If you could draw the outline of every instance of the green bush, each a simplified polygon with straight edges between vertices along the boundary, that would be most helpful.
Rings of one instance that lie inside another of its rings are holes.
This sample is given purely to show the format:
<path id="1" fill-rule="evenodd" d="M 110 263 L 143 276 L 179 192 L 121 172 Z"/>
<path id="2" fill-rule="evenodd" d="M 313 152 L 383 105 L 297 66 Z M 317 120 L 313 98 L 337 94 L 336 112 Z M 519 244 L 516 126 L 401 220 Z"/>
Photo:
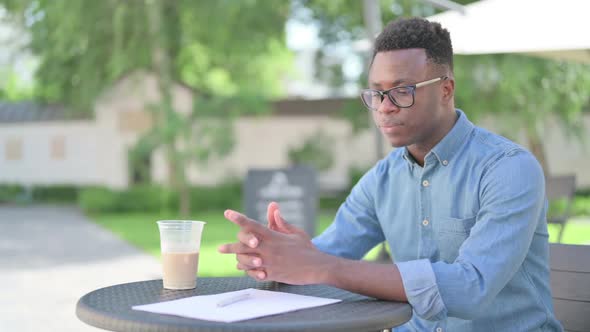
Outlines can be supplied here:
<path id="1" fill-rule="evenodd" d="M 146 212 L 177 211 L 179 204 L 179 195 L 161 186 L 153 185 L 139 185 L 120 191 L 112 190 L 102 187 L 85 188 L 80 193 L 78 201 L 80 208 L 87 212 Z M 241 184 L 237 182 L 233 182 L 213 187 L 191 187 L 190 192 L 191 210 L 196 211 L 217 210 L 229 208 L 238 209 L 242 210 L 242 197 Z"/>
<path id="2" fill-rule="evenodd" d="M 78 206 L 83 210 L 87 212 L 113 212 L 118 210 L 119 193 L 103 187 L 89 187 L 81 190 L 78 197 Z"/>
<path id="3" fill-rule="evenodd" d="M 151 185 L 140 185 L 138 186 L 134 186 L 124 191 L 118 192 L 119 200 L 117 206 L 118 210 L 123 211 L 134 211 L 155 212 L 172 209 L 177 204 L 175 201 L 175 196 L 167 189 L 161 186 Z"/>
<path id="4" fill-rule="evenodd" d="M 73 203 L 77 202 L 79 190 L 79 187 L 71 185 L 50 185 L 48 186 L 34 186 L 32 189 L 32 199 L 34 202 L 53 203 Z"/>
<path id="5" fill-rule="evenodd" d="M 80 208 L 87 212 L 156 212 L 173 208 L 174 202 L 172 201 L 174 196 L 166 189 L 162 187 L 154 185 L 139 185 L 128 189 L 119 191 L 101 187 L 96 187 L 86 188 L 81 191 L 78 202 Z"/>
<path id="6" fill-rule="evenodd" d="M 13 203 L 18 201 L 20 197 L 22 197 L 25 192 L 25 188 L 23 186 L 19 185 L 0 185 L 0 203 Z"/>
<path id="7" fill-rule="evenodd" d="M 79 189 L 77 186 L 69 185 L 51 185 L 26 187 L 22 185 L 12 184 L 14 185 L 0 185 L 0 202 L 7 203 L 30 203 L 34 202 L 39 203 L 76 203 Z"/>
<path id="8" fill-rule="evenodd" d="M 577 190 L 576 191 L 576 196 L 581 196 L 590 197 L 590 187 L 584 187 L 586 188 L 581 188 Z"/>
<path id="9" fill-rule="evenodd" d="M 576 196 L 574 200 L 572 208 L 573 212 L 572 214 L 578 216 L 590 216 L 590 196 Z"/>
<path id="10" fill-rule="evenodd" d="M 590 196 L 575 196 L 572 204 L 570 212 L 571 216 L 590 216 Z M 554 216 L 558 215 L 563 214 L 566 208 L 567 203 L 565 199 L 561 199 L 550 202 L 549 207 L 548 216 Z"/>
<path id="11" fill-rule="evenodd" d="M 221 210 L 231 208 L 239 211 L 243 210 L 242 187 L 242 183 L 236 181 L 226 183 L 213 187 L 192 187 L 190 191 L 191 197 L 191 209 L 194 211 Z"/>

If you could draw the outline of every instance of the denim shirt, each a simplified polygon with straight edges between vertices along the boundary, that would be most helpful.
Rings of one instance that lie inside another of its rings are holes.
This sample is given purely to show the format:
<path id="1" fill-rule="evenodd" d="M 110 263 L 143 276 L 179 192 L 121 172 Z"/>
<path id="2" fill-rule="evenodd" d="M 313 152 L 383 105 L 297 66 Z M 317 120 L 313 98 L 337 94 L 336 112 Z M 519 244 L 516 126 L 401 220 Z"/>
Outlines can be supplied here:
<path id="1" fill-rule="evenodd" d="M 542 169 L 532 154 L 513 142 L 473 125 L 462 111 L 457 110 L 458 119 L 450 132 L 426 155 L 423 168 L 417 164 L 405 148 L 396 149 L 364 175 L 339 209 L 332 225 L 312 241 L 320 251 L 351 259 L 360 259 L 378 243 L 386 240 L 392 252 L 392 259 L 399 269 L 407 298 L 413 309 L 413 319 L 393 331 L 563 331 L 554 315 L 549 280 L 545 187 Z"/>

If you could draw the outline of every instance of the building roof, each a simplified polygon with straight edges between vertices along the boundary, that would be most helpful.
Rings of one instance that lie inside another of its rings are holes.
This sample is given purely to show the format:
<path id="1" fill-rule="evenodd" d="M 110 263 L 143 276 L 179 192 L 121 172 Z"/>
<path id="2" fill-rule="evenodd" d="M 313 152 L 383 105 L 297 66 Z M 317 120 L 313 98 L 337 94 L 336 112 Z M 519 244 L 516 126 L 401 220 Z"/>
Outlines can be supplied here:
<path id="1" fill-rule="evenodd" d="M 0 123 L 11 123 L 34 122 L 60 121 L 85 118 L 82 116 L 73 116 L 67 113 L 63 106 L 55 105 L 45 105 L 29 101 L 24 101 L 20 102 L 0 102 Z"/>
<path id="2" fill-rule="evenodd" d="M 45 105 L 31 101 L 11 102 L 4 102 L 0 101 L 0 123 L 48 122 L 53 121 L 64 121 L 86 119 L 92 118 L 88 115 L 69 114 L 64 107 L 60 105 Z M 297 99 L 284 99 L 275 101 L 270 104 L 274 112 L 272 114 L 280 116 L 316 116 L 335 115 L 341 112 L 347 103 L 352 102 L 357 102 L 357 99 L 347 98 L 328 98 L 315 100 Z"/>
<path id="3" fill-rule="evenodd" d="M 335 115 L 342 112 L 342 110 L 346 107 L 347 103 L 355 102 L 359 104 L 359 109 L 362 109 L 362 107 L 357 99 L 353 98 L 326 98 L 322 99 L 283 99 L 272 102 L 272 106 L 275 115 L 296 116 L 316 116 Z"/>

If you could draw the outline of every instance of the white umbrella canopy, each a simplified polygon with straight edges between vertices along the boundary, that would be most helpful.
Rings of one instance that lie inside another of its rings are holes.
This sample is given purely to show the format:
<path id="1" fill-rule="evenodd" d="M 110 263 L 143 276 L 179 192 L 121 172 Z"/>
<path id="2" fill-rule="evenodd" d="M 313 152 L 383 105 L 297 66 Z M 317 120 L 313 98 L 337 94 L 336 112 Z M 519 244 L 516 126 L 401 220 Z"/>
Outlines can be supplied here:
<path id="1" fill-rule="evenodd" d="M 523 53 L 543 57 L 581 62 L 590 64 L 590 0 L 483 0 L 466 6 L 464 14 L 454 11 L 449 11 L 428 17 L 429 20 L 438 22 L 450 32 L 455 54 L 463 54 Z"/>

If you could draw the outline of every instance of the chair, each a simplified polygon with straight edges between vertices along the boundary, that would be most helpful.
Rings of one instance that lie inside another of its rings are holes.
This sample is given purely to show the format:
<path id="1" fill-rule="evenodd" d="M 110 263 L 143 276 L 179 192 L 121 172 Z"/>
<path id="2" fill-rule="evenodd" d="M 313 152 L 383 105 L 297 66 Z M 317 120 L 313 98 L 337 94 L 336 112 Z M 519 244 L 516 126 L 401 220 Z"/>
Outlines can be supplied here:
<path id="1" fill-rule="evenodd" d="M 551 284 L 553 301 L 556 318 L 561 322 L 566 332 L 590 331 L 590 245 L 578 245 L 550 244 L 550 256 Z"/>
<path id="2" fill-rule="evenodd" d="M 557 242 L 560 243 L 562 239 L 563 233 L 567 222 L 570 217 L 571 209 L 576 187 L 576 179 L 575 175 L 563 175 L 565 176 L 546 177 L 546 195 L 549 202 L 558 200 L 565 199 L 566 205 L 564 209 L 557 214 L 549 216 L 548 215 L 547 222 L 560 225 L 560 229 Z"/>

